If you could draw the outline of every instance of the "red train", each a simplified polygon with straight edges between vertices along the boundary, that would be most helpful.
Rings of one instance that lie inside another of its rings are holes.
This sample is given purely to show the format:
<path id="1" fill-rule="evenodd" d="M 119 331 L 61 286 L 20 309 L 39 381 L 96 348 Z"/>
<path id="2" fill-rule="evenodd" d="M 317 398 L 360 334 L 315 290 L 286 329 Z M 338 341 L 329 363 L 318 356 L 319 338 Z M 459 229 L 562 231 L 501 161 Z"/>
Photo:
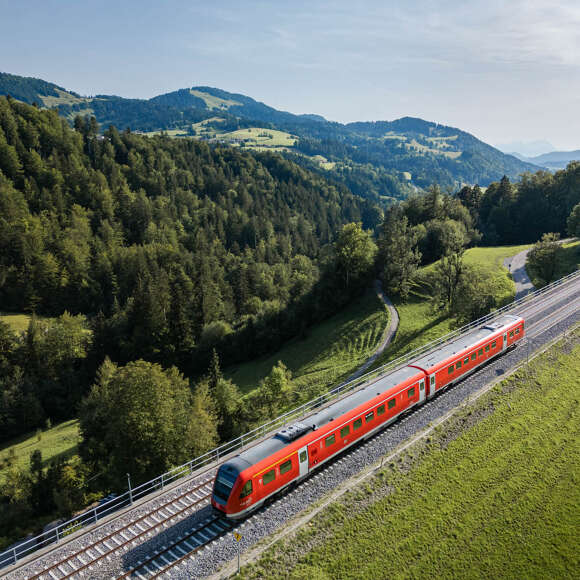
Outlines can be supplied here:
<path id="1" fill-rule="evenodd" d="M 302 423 L 296 423 L 286 427 L 272 437 L 244 451 L 221 466 L 215 479 L 211 504 L 229 518 L 238 519 L 258 508 L 270 497 L 293 483 L 299 481 L 343 450 L 372 435 L 394 421 L 404 412 L 415 406 L 422 404 L 441 390 L 469 374 L 492 358 L 500 355 L 524 337 L 524 319 L 516 316 L 504 315 L 493 322 L 469 332 L 402 368 L 379 378 L 370 384 L 325 408 Z"/>

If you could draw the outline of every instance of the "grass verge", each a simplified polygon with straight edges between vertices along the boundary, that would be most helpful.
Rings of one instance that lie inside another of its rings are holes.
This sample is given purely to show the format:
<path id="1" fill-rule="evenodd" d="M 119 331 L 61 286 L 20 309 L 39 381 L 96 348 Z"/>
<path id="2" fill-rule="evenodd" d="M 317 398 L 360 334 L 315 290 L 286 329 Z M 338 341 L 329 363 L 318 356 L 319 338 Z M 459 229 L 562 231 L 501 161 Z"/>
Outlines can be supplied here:
<path id="1" fill-rule="evenodd" d="M 369 291 L 338 314 L 310 329 L 307 337 L 303 339 L 295 339 L 285 344 L 282 349 L 270 356 L 225 369 L 224 375 L 235 382 L 243 393 L 248 393 L 259 386 L 259 382 L 269 374 L 273 366 L 280 360 L 291 370 L 293 376 L 292 383 L 296 390 L 301 391 L 305 389 L 321 392 L 352 372 L 374 352 L 388 323 L 388 314 L 386 308 L 373 291 Z"/>
<path id="2" fill-rule="evenodd" d="M 3 470 L 10 466 L 15 466 L 26 471 L 29 467 L 31 453 L 37 449 L 41 451 L 44 465 L 48 464 L 53 459 L 60 457 L 69 457 L 75 453 L 81 439 L 78 420 L 71 420 L 57 425 L 47 430 L 28 434 L 8 442 L 0 451 L 0 483 L 4 482 Z"/>
<path id="3" fill-rule="evenodd" d="M 578 389 L 580 366 L 580 332 L 533 360 L 528 370 L 520 370 L 460 413 L 381 472 L 365 488 L 350 493 L 314 518 L 308 527 L 284 539 L 266 551 L 257 563 L 243 568 L 244 578 L 273 577 L 318 579 L 343 578 L 570 578 L 576 575 L 580 542 L 576 529 L 580 516 L 580 490 L 577 467 L 580 463 Z"/>

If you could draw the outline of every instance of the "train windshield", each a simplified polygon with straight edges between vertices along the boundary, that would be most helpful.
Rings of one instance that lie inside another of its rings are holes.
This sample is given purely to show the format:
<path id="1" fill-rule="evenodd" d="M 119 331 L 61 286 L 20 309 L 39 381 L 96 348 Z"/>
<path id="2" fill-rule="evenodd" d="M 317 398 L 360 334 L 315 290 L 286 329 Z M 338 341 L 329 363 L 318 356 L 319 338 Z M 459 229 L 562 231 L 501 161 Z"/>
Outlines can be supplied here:
<path id="1" fill-rule="evenodd" d="M 218 472 L 215 480 L 213 492 L 215 499 L 222 504 L 226 504 L 238 474 L 226 466 L 222 466 Z"/>

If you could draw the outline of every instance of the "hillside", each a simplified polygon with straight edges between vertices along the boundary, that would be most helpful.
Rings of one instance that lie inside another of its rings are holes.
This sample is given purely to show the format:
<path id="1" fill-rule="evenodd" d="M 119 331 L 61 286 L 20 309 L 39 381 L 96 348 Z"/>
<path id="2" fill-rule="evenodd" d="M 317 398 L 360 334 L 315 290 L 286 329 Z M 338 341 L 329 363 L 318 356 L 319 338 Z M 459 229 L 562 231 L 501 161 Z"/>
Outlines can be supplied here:
<path id="1" fill-rule="evenodd" d="M 464 183 L 487 185 L 505 175 L 516 179 L 522 172 L 538 170 L 536 166 L 505 154 L 461 130 L 407 117 L 395 121 L 364 122 L 345 124 L 328 121 L 319 115 L 297 115 L 275 109 L 246 96 L 204 86 L 183 89 L 145 100 L 103 95 L 84 97 L 45 81 L 0 73 L 0 93 L 28 103 L 35 103 L 48 108 L 55 108 L 71 123 L 76 115 L 94 115 L 101 126 L 113 125 L 145 133 L 166 131 L 173 136 L 189 136 L 258 150 L 273 149 L 291 157 L 296 162 L 347 186 L 358 195 L 387 203 L 406 196 L 417 188 L 425 188 L 434 183 L 455 188 Z M 281 144 L 273 138 L 254 139 L 254 135 L 266 136 L 271 129 L 287 135 L 287 141 Z"/>
<path id="2" fill-rule="evenodd" d="M 530 159 L 529 161 L 537 165 L 551 169 L 563 169 L 572 161 L 576 161 L 580 160 L 580 150 L 576 150 L 572 151 L 555 151 L 537 156 Z"/>

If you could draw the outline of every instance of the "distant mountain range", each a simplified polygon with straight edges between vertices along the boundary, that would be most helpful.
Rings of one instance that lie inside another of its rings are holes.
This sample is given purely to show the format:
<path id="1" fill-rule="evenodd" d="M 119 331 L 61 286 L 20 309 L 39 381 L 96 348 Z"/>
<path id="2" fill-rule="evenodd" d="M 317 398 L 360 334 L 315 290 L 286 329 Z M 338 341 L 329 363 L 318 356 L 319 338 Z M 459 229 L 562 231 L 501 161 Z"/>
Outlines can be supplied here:
<path id="1" fill-rule="evenodd" d="M 510 154 L 515 154 L 512 152 L 517 152 L 517 156 L 528 158 L 530 158 L 553 151 L 556 149 L 551 143 L 546 140 L 537 140 L 529 142 L 519 141 L 513 141 L 509 143 L 497 144 L 496 147 L 503 152 Z"/>
<path id="2" fill-rule="evenodd" d="M 572 161 L 580 161 L 580 150 L 576 150 L 572 151 L 554 151 L 533 157 L 527 157 L 518 153 L 511 153 L 524 162 L 532 163 L 541 167 L 544 167 L 552 170 L 565 169 L 568 164 Z"/>
<path id="3" fill-rule="evenodd" d="M 104 130 L 110 123 L 122 130 L 126 128 L 145 133 L 165 132 L 174 137 L 188 136 L 250 149 L 278 151 L 304 166 L 348 187 L 356 194 L 379 201 L 401 198 L 418 188 L 425 188 L 434 183 L 455 189 L 466 183 L 485 185 L 506 175 L 515 180 L 522 172 L 539 170 L 537 165 L 504 153 L 461 130 L 416 118 L 406 117 L 393 121 L 361 122 L 345 124 L 329 121 L 318 115 L 297 115 L 275 109 L 246 96 L 204 86 L 182 89 L 146 100 L 104 95 L 86 97 L 44 80 L 0 73 L 0 93 L 28 103 L 55 109 L 71 123 L 76 115 L 93 115 Z"/>

